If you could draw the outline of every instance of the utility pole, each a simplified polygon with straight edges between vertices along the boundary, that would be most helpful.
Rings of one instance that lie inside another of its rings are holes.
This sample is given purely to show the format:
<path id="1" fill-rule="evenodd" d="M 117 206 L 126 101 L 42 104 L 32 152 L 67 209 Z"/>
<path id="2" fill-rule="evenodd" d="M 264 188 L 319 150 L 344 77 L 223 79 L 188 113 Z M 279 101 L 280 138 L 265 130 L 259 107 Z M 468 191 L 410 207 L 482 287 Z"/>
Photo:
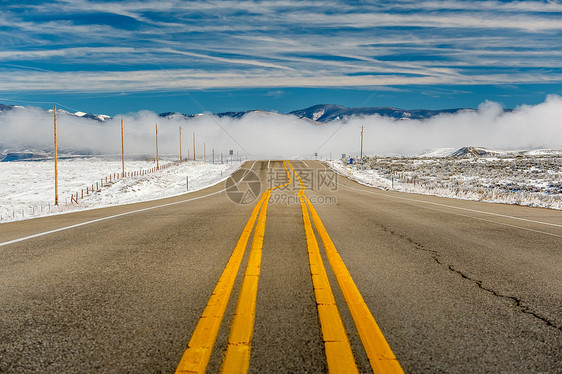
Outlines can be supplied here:
<path id="1" fill-rule="evenodd" d="M 215 156 L 214 149 L 212 149 L 212 162 L 214 165 L 215 161 Z"/>
<path id="2" fill-rule="evenodd" d="M 182 129 L 180 125 L 179 128 L 179 144 L 180 148 L 179 149 L 179 153 L 180 157 L 179 158 L 180 164 L 182 161 L 182 140 L 181 131 Z"/>
<path id="3" fill-rule="evenodd" d="M 158 128 L 156 123 L 156 156 L 157 170 L 159 170 L 159 159 L 158 142 Z"/>
<path id="4" fill-rule="evenodd" d="M 56 105 L 54 105 L 54 154 L 55 176 L 55 205 L 58 205 L 58 175 L 57 144 L 57 130 L 56 109 Z"/>
<path id="5" fill-rule="evenodd" d="M 122 177 L 125 177 L 125 172 L 124 153 L 124 133 L 123 118 L 121 118 L 121 134 L 122 152 Z"/>
<path id="6" fill-rule="evenodd" d="M 364 126 L 362 126 L 361 131 L 361 147 L 360 158 L 362 161 L 363 157 L 363 140 Z"/>
<path id="7" fill-rule="evenodd" d="M 196 147 L 195 136 L 195 132 L 193 132 L 193 159 L 195 162 L 196 158 L 196 150 L 195 152 Z"/>
<path id="8" fill-rule="evenodd" d="M 206 164 L 206 144 L 204 141 L 204 161 Z"/>

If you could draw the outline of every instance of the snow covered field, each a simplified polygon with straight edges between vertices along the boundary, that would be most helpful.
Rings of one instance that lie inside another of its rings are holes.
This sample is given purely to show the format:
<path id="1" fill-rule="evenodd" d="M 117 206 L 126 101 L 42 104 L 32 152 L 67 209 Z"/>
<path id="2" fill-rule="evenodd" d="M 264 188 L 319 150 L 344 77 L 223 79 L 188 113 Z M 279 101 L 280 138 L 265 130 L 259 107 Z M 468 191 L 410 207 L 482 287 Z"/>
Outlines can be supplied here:
<path id="1" fill-rule="evenodd" d="M 558 209 L 562 209 L 562 152 L 544 151 L 493 155 L 484 157 L 440 157 L 423 155 L 423 157 L 366 157 L 363 164 L 348 165 L 342 160 L 328 161 L 328 165 L 334 170 L 363 184 L 383 189 L 479 201 L 492 202 Z"/>
<path id="2" fill-rule="evenodd" d="M 207 187 L 225 179 L 240 166 L 240 162 L 224 164 L 214 164 L 197 161 L 189 161 L 174 166 L 172 161 L 160 160 L 160 166 L 172 165 L 164 169 L 142 175 L 122 178 L 115 181 L 113 175 L 121 173 L 121 161 L 111 161 L 94 157 L 58 160 L 59 190 L 59 207 L 54 207 L 54 164 L 52 160 L 36 161 L 0 162 L 0 223 L 66 212 L 110 206 L 162 198 L 181 194 L 187 192 L 186 177 L 189 177 L 189 192 Z M 125 172 L 135 172 L 148 171 L 156 166 L 155 162 L 137 161 L 125 161 Z M 70 197 L 79 193 L 78 203 L 71 202 Z M 95 192 L 91 192 L 92 185 L 99 183 L 100 187 L 103 179 L 103 188 L 94 188 Z M 105 179 L 112 175 L 112 183 L 105 184 Z M 84 190 L 84 198 L 82 199 L 82 190 Z"/>

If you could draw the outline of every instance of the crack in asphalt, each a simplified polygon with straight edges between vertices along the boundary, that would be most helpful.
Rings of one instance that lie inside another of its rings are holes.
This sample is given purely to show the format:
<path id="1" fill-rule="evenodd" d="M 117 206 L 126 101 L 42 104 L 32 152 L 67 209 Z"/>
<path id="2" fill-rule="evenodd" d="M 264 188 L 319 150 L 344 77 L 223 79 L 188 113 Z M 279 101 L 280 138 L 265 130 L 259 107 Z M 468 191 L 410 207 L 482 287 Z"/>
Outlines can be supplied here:
<path id="1" fill-rule="evenodd" d="M 454 268 L 453 265 L 448 265 L 448 270 L 461 276 L 462 278 L 470 281 L 477 285 L 481 289 L 490 293 L 496 297 L 506 299 L 514 302 L 514 306 L 524 313 L 532 316 L 543 322 L 548 326 L 562 331 L 562 327 L 557 325 L 549 319 L 529 309 L 527 306 L 523 305 L 523 301 L 515 296 L 503 295 L 492 289 L 484 286 L 483 285 L 481 280 L 473 279 L 462 272 Z M 437 251 L 426 247 L 422 244 L 405 235 L 398 233 L 387 227 L 379 224 L 378 226 L 384 231 L 407 241 L 419 250 L 431 254 L 432 259 L 439 265 L 443 265 L 439 257 L 440 253 Z"/>
<path id="2" fill-rule="evenodd" d="M 383 225 L 379 224 L 377 225 L 384 231 L 400 238 L 407 241 L 411 244 L 415 246 L 418 250 L 429 253 L 432 255 L 432 259 L 439 264 L 443 264 L 442 263 L 439 258 L 440 254 L 438 251 L 425 247 L 424 245 L 418 242 L 417 242 L 409 237 L 402 234 L 396 232 Z"/>
<path id="3" fill-rule="evenodd" d="M 544 322 L 547 326 L 555 328 L 562 331 L 562 327 L 557 325 L 552 321 L 547 318 L 542 316 L 531 310 L 526 306 L 524 306 L 522 300 L 518 297 L 506 295 L 501 294 L 494 290 L 490 288 L 483 286 L 482 281 L 472 278 L 460 271 L 456 269 L 451 265 L 447 268 L 451 271 L 456 273 L 462 277 L 462 278 L 470 281 L 477 285 L 481 289 L 490 293 L 496 297 L 506 299 L 514 302 L 516 308 L 520 309 L 521 312 L 528 314 Z"/>

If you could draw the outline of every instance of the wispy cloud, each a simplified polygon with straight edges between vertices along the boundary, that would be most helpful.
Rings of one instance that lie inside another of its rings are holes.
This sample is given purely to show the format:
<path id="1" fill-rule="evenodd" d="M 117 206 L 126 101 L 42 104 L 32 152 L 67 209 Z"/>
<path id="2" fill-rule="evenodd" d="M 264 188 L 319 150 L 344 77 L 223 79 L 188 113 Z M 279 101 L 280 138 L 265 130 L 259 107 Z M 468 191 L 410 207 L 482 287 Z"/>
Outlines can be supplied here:
<path id="1" fill-rule="evenodd" d="M 559 71 L 562 46 L 562 10 L 557 1 L 416 1 L 412 0 L 365 2 L 339 1 L 304 1 L 288 0 L 272 2 L 238 1 L 117 1 L 59 0 L 54 2 L 40 1 L 24 5 L 19 2 L 5 2 L 0 19 L 2 42 L 0 69 L 3 79 L 0 91 L 37 90 L 84 91 L 111 91 L 117 87 L 133 91 L 170 88 L 169 77 L 156 70 L 163 67 L 189 88 L 268 87 L 336 87 L 377 86 L 389 83 L 393 85 L 444 84 L 448 85 L 562 82 Z M 44 71 L 30 74 L 29 68 Z"/>
<path id="2" fill-rule="evenodd" d="M 375 74 L 347 75 L 339 75 L 323 70 L 294 72 L 289 74 L 261 69 L 253 69 L 241 71 L 233 70 L 225 70 L 218 72 L 180 69 L 170 70 L 154 70 L 87 72 L 82 71 L 64 72 L 37 72 L 23 71 L 13 72 L 5 78 L 1 88 L 7 91 L 52 91 L 55 86 L 59 91 L 80 92 L 101 92 L 128 91 L 132 92 L 156 90 L 177 90 L 178 86 L 188 89 L 215 88 L 280 87 L 353 87 L 386 86 L 391 79 L 393 86 L 422 85 L 470 85 L 489 84 L 491 78 L 489 74 L 481 74 L 463 75 L 452 69 L 443 69 L 436 68 L 427 70 L 427 74 L 422 76 L 380 75 Z M 544 74 L 540 72 L 520 73 L 516 78 L 511 74 L 496 73 L 492 78 L 495 83 L 500 84 L 552 83 L 562 81 L 562 73 Z"/>

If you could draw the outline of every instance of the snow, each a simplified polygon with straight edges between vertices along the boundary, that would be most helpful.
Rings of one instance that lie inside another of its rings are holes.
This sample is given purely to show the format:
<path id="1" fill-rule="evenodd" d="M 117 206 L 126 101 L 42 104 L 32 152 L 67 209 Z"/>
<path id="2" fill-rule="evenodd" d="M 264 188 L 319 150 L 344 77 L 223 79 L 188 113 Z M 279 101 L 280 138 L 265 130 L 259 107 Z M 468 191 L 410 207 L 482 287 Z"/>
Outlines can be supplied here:
<path id="1" fill-rule="evenodd" d="M 419 154 L 418 157 L 443 157 L 450 156 L 457 149 L 453 148 L 435 148 L 437 149 L 432 149 L 426 150 Z"/>
<path id="2" fill-rule="evenodd" d="M 107 160 L 96 158 L 77 158 L 58 160 L 59 192 L 59 207 L 54 207 L 54 160 L 37 161 L 0 162 L 0 173 L 2 180 L 0 187 L 0 223 L 49 215 L 158 199 L 182 194 L 186 192 L 186 177 L 189 177 L 189 192 L 199 190 L 224 180 L 240 167 L 241 163 L 215 164 L 198 161 L 188 161 L 180 164 L 170 161 L 160 161 L 161 170 L 138 176 L 126 177 L 115 181 L 114 175 L 120 173 L 122 165 L 120 160 Z M 135 161 L 125 161 L 125 172 L 148 171 L 156 166 L 155 162 Z M 103 178 L 104 187 L 92 193 L 90 188 L 98 182 L 100 186 Z M 79 193 L 78 203 L 70 202 L 70 196 Z M 105 178 L 109 179 L 110 175 L 113 183 L 105 185 Z M 82 188 L 85 192 L 82 200 Z M 90 190 L 87 195 L 86 188 Z"/>
<path id="3" fill-rule="evenodd" d="M 97 115 L 95 115 L 95 117 L 102 121 L 107 121 L 105 120 L 111 119 L 111 117 L 107 115 L 99 114 Z"/>
<path id="4" fill-rule="evenodd" d="M 313 114 L 313 118 L 311 118 L 315 121 L 317 120 L 324 115 L 325 111 L 326 110 L 319 110 L 321 111 L 317 111 Z"/>
<path id="5" fill-rule="evenodd" d="M 562 210 L 562 156 L 558 150 L 547 152 L 520 152 L 509 155 L 489 157 L 469 158 L 434 157 L 365 157 L 363 164 L 348 165 L 346 160 L 327 161 L 328 166 L 333 170 L 362 184 L 382 189 L 470 200 L 531 206 Z"/>

